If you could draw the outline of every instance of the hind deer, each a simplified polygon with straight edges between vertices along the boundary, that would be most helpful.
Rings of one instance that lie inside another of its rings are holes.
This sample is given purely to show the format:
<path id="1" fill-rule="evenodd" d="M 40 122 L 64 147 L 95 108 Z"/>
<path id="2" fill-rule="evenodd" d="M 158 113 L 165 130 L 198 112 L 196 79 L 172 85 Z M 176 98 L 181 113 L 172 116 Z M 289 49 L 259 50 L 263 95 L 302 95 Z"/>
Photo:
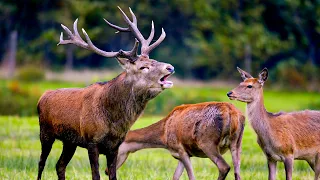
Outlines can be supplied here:
<path id="1" fill-rule="evenodd" d="M 63 34 L 61 33 L 59 44 L 73 44 L 96 53 L 105 57 L 115 57 L 124 69 L 122 73 L 112 80 L 104 83 L 96 83 L 84 88 L 79 88 L 61 89 L 45 92 L 40 99 L 38 103 L 38 109 L 40 129 L 40 138 L 42 150 L 39 163 L 38 175 L 37 179 L 41 179 L 41 175 L 45 165 L 46 160 L 51 150 L 53 142 L 57 139 L 63 141 L 63 151 L 56 165 L 56 169 L 59 180 L 65 179 L 65 173 L 66 167 L 76 150 L 77 146 L 79 146 L 87 149 L 91 167 L 92 175 L 92 179 L 96 180 L 100 179 L 98 158 L 100 153 L 106 155 L 107 159 L 107 166 L 109 169 L 109 179 L 116 180 L 116 165 L 118 148 L 123 141 L 127 132 L 143 111 L 148 101 L 154 98 L 165 89 L 172 87 L 172 82 L 167 80 L 170 75 L 174 73 L 174 67 L 170 64 L 159 62 L 149 58 L 149 53 L 163 41 L 166 35 L 163 29 L 161 35 L 157 41 L 150 45 L 154 35 L 154 26 L 152 21 L 152 27 L 150 35 L 148 39 L 144 39 L 137 26 L 137 19 L 134 13 L 130 10 L 133 20 L 132 22 L 123 11 L 119 8 L 128 26 L 127 28 L 117 26 L 105 20 L 108 25 L 120 31 L 128 32 L 132 32 L 138 40 L 131 51 L 106 52 L 94 46 L 84 29 L 82 31 L 87 41 L 84 41 L 80 36 L 77 29 L 77 19 L 73 26 L 74 32 L 71 32 L 66 26 L 61 25 L 69 37 L 69 40 L 63 40 Z M 141 55 L 137 55 L 139 41 L 142 45 L 141 50 Z"/>
<path id="2" fill-rule="evenodd" d="M 309 110 L 286 113 L 282 112 L 274 114 L 267 112 L 264 106 L 263 90 L 263 86 L 268 77 L 268 70 L 265 68 L 261 71 L 258 78 L 254 78 L 248 73 L 238 68 L 238 69 L 244 81 L 240 85 L 227 94 L 230 99 L 247 103 L 247 112 L 249 121 L 256 133 L 258 138 L 258 143 L 266 156 L 268 162 L 269 174 L 269 180 L 276 180 L 276 171 L 277 161 L 281 161 L 284 162 L 287 180 L 292 180 L 293 163 L 294 159 L 302 160 L 306 160 L 315 173 L 315 180 L 319 178 L 320 170 L 320 111 L 315 111 Z"/>
<path id="3" fill-rule="evenodd" d="M 174 174 L 173 179 L 178 180 L 183 172 L 184 168 L 186 168 L 189 179 L 194 180 L 195 178 L 191 164 L 190 157 L 206 157 L 213 161 L 219 169 L 219 175 L 218 180 L 225 179 L 231 167 L 226 162 L 222 156 L 229 148 L 231 152 L 234 168 L 235 179 L 240 180 L 240 163 L 241 145 L 245 119 L 241 112 L 230 103 L 216 102 L 182 105 L 175 108 L 164 118 L 156 123 L 144 128 L 131 131 L 128 132 L 124 142 L 120 145 L 117 160 L 117 168 L 121 167 L 126 160 L 129 154 L 142 149 L 151 148 L 161 148 L 168 149 L 172 156 L 180 161 L 179 162 Z M 108 173 L 108 168 L 105 172 Z"/>

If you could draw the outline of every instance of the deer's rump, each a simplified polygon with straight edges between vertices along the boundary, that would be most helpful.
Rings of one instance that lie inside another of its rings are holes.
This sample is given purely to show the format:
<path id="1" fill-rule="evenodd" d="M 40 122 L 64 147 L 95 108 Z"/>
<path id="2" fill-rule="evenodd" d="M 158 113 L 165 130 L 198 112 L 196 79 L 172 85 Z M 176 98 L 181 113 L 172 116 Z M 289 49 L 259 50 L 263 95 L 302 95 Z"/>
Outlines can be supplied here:
<path id="1" fill-rule="evenodd" d="M 244 119 L 240 111 L 239 111 L 231 104 L 227 103 L 211 102 L 204 103 L 196 104 L 191 106 L 185 105 L 175 108 L 167 120 L 166 125 L 166 136 L 167 142 L 169 147 L 174 146 L 181 143 L 186 151 L 190 156 L 203 157 L 207 157 L 205 153 L 202 151 L 201 144 L 205 142 L 210 141 L 215 144 L 220 148 L 221 153 L 223 153 L 229 148 L 230 142 L 230 138 L 234 135 L 233 133 L 238 131 L 235 127 L 240 127 L 235 125 L 242 124 L 242 117 L 244 121 Z M 223 139 L 220 137 L 224 137 Z"/>

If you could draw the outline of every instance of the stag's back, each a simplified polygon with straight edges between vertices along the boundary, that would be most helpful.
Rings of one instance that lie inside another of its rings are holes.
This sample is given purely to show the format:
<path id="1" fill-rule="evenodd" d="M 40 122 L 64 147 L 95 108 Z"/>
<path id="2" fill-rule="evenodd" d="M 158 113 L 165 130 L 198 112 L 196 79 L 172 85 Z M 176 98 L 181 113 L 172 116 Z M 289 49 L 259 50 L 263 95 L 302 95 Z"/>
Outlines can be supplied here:
<path id="1" fill-rule="evenodd" d="M 80 145 L 84 138 L 88 138 L 88 131 L 92 131 L 96 132 L 99 128 L 97 128 L 101 123 L 98 118 L 95 120 L 92 119 L 92 113 L 99 108 L 93 108 L 98 106 L 99 101 L 96 101 L 100 94 L 101 88 L 99 84 L 95 84 L 84 88 L 70 88 L 46 91 L 41 97 L 38 103 L 39 122 L 41 131 L 51 131 L 55 137 L 62 140 L 66 140 L 74 142 L 79 140 Z"/>

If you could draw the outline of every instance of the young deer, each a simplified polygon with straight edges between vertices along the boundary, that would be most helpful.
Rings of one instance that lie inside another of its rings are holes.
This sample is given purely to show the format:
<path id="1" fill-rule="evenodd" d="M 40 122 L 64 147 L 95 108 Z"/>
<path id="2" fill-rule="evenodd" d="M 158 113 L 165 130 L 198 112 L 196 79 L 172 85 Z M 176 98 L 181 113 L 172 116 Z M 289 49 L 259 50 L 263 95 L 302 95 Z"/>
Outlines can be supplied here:
<path id="1" fill-rule="evenodd" d="M 234 166 L 235 179 L 240 180 L 240 164 L 241 144 L 244 127 L 245 118 L 239 110 L 229 103 L 217 102 L 209 102 L 205 103 L 182 105 L 175 108 L 169 113 L 169 115 L 156 123 L 144 128 L 131 131 L 129 131 L 124 142 L 119 146 L 117 169 L 125 162 L 129 154 L 142 149 L 151 148 L 164 148 L 169 150 L 173 157 L 180 160 L 174 174 L 173 179 L 178 180 L 183 172 L 184 168 L 186 168 L 189 179 L 193 180 L 195 179 L 190 159 L 191 156 L 200 157 L 208 157 L 216 164 L 219 170 L 219 180 L 225 179 L 231 167 L 226 162 L 222 156 L 228 149 L 230 149 Z M 108 168 L 105 172 L 108 173 Z"/>
<path id="2" fill-rule="evenodd" d="M 261 71 L 258 78 L 254 78 L 248 73 L 238 68 L 239 71 L 244 81 L 237 87 L 227 94 L 230 99 L 245 102 L 247 103 L 247 110 L 248 118 L 258 137 L 258 143 L 264 152 L 267 158 L 269 171 L 269 180 L 276 180 L 276 169 L 277 161 L 281 161 L 284 162 L 286 173 L 286 180 L 292 180 L 293 159 L 306 160 L 314 171 L 315 173 L 315 180 L 319 178 L 320 170 L 320 111 L 313 111 L 309 110 L 287 113 L 280 112 L 275 114 L 267 112 L 264 106 L 263 95 L 263 86 L 268 77 L 268 70 L 265 68 Z"/>
<path id="3" fill-rule="evenodd" d="M 152 29 L 148 39 L 144 39 L 137 27 L 137 20 L 135 14 L 130 10 L 133 19 L 132 23 L 124 12 L 119 8 L 129 28 L 122 28 L 112 24 L 105 20 L 110 26 L 120 31 L 131 31 L 142 44 L 141 51 L 141 55 L 137 55 L 138 45 L 137 39 L 134 48 L 130 51 L 106 52 L 101 50 L 94 46 L 86 32 L 82 29 L 83 33 L 86 38 L 86 42 L 81 38 L 77 29 L 77 19 L 74 23 L 74 32 L 72 33 L 65 25 L 61 25 L 71 39 L 63 41 L 63 35 L 61 35 L 59 44 L 74 44 L 81 47 L 95 52 L 106 57 L 116 57 L 125 71 L 111 81 L 102 83 L 96 83 L 85 88 L 60 89 L 44 93 L 38 103 L 38 107 L 40 130 L 40 137 L 42 149 L 39 164 L 38 175 L 38 179 L 41 179 L 41 175 L 45 165 L 46 160 L 51 150 L 53 142 L 57 139 L 63 141 L 63 151 L 57 163 L 56 168 L 58 179 L 65 179 L 65 173 L 66 167 L 74 154 L 78 146 L 88 149 L 88 153 L 91 166 L 92 175 L 92 179 L 100 179 L 98 158 L 100 153 L 106 155 L 107 159 L 107 166 L 110 170 L 109 179 L 116 180 L 116 165 L 118 148 L 123 141 L 127 132 L 143 111 L 148 101 L 155 97 L 165 89 L 172 87 L 172 82 L 166 80 L 174 71 L 173 66 L 149 58 L 149 53 L 164 40 L 165 34 L 163 29 L 159 39 L 150 45 L 154 35 L 154 27 L 152 22 Z"/>

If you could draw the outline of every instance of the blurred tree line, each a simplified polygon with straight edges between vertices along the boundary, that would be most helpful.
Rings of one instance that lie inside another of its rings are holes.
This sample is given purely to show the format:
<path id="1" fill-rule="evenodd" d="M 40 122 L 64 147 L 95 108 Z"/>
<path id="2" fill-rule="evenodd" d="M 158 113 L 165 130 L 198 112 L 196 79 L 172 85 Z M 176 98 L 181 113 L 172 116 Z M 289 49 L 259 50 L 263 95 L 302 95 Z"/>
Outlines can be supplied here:
<path id="1" fill-rule="evenodd" d="M 14 70 L 15 66 L 21 66 L 30 64 L 47 66 L 51 69 L 67 69 L 89 67 L 96 68 L 113 67 L 117 64 L 115 60 L 107 59 L 72 45 L 64 46 L 57 46 L 61 30 L 61 23 L 71 28 L 75 19 L 79 18 L 78 28 L 84 28 L 87 32 L 96 46 L 107 51 L 129 50 L 133 45 L 134 39 L 130 33 L 121 33 L 115 34 L 115 30 L 107 26 L 103 19 L 104 18 L 113 23 L 126 26 L 117 7 L 118 5 L 129 15 L 128 7 L 132 8 L 138 19 L 138 25 L 144 36 L 148 36 L 151 28 L 151 20 L 155 21 L 156 37 L 161 34 L 161 26 L 165 29 L 167 36 L 164 42 L 152 52 L 151 57 L 160 61 L 168 62 L 174 65 L 178 76 L 185 78 L 195 78 L 200 79 L 221 78 L 230 79 L 237 74 L 236 65 L 256 74 L 263 67 L 268 67 L 274 75 L 287 82 L 294 77 L 293 84 L 303 81 L 300 86 L 304 86 L 306 81 L 316 81 L 319 75 L 320 55 L 320 1 L 310 0 L 270 0 L 266 1 L 258 0 L 195 0 L 191 1 L 181 0 L 119 0 L 115 1 L 69 0 L 32 0 L 24 1 L 0 0 L 0 7 L 0 42 L 0 54 L 1 64 Z"/>

